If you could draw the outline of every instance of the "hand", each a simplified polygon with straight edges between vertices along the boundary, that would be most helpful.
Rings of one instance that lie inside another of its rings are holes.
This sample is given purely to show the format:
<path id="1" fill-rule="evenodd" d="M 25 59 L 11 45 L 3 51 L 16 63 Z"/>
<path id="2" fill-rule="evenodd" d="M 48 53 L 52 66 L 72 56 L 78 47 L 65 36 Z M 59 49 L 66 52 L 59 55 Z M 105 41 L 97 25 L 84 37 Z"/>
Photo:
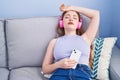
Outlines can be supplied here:
<path id="1" fill-rule="evenodd" d="M 60 60 L 58 63 L 61 69 L 62 68 L 66 69 L 70 68 L 74 67 L 74 66 L 77 62 L 74 60 L 65 58 L 65 59 Z"/>
<path id="2" fill-rule="evenodd" d="M 74 10 L 73 6 L 65 6 L 63 3 L 60 7 L 60 10 L 64 12 L 65 11 Z"/>

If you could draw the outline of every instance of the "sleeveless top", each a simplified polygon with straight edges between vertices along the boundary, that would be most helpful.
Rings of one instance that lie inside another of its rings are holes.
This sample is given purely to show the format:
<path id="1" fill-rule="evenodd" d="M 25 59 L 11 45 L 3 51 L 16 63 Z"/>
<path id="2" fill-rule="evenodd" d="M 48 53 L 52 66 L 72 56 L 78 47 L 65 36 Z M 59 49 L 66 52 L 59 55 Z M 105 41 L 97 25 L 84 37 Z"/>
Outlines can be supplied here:
<path id="1" fill-rule="evenodd" d="M 77 64 L 84 64 L 88 65 L 89 63 L 90 48 L 90 47 L 87 43 L 82 37 L 83 36 L 75 35 L 65 35 L 63 36 L 58 38 L 55 44 L 54 51 L 54 57 L 55 61 L 58 61 L 64 58 L 69 58 L 74 48 L 75 49 L 76 49 L 82 52 L 81 56 L 79 60 L 79 63 Z"/>

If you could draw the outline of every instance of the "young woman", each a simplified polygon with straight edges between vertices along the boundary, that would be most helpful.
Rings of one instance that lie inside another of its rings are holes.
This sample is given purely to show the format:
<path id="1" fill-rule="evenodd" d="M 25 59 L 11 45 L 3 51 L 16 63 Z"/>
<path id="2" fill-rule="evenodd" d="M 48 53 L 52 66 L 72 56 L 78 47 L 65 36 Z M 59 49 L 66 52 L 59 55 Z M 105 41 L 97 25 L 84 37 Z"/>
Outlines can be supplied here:
<path id="1" fill-rule="evenodd" d="M 59 37 L 56 38 L 51 40 L 48 46 L 45 57 L 43 62 L 42 69 L 43 73 L 46 74 L 53 73 L 53 74 L 50 79 L 51 80 L 90 80 L 91 78 L 90 70 L 89 66 L 90 48 L 92 42 L 96 35 L 99 25 L 99 11 L 85 8 L 81 7 L 73 6 L 65 6 L 64 4 L 60 6 L 60 9 L 63 13 L 60 20 L 59 24 L 57 28 L 57 30 Z M 81 26 L 82 22 L 82 20 L 79 14 L 79 13 L 84 15 L 90 18 L 90 23 L 88 28 L 84 33 Z M 74 59 L 70 59 L 70 55 L 71 55 L 73 49 L 77 49 L 77 50 L 81 51 L 81 56 L 78 62 L 77 63 Z M 77 64 L 76 68 L 74 70 L 73 67 Z"/>

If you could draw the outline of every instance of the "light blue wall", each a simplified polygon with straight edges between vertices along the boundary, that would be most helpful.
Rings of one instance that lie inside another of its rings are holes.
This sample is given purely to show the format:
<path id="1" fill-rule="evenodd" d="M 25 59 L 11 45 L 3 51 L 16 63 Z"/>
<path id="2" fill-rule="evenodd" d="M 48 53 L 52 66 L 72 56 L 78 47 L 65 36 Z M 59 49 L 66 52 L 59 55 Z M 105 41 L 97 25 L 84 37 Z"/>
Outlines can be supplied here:
<path id="1" fill-rule="evenodd" d="M 118 37 L 117 44 L 119 47 L 120 49 L 120 9 L 119 11 L 120 5 L 120 0 L 115 0 L 117 1 L 112 1 L 113 3 L 112 7 L 113 5 L 113 7 L 111 11 L 112 11 L 113 18 L 112 21 L 111 34 L 111 36 L 115 36 Z"/>
<path id="2" fill-rule="evenodd" d="M 112 13 L 111 8 L 111 0 L 0 0 L 0 17 L 8 19 L 6 18 L 23 18 L 30 17 L 47 16 L 56 16 L 61 14 L 61 12 L 60 12 L 58 7 L 59 7 L 61 3 L 63 3 L 69 5 L 73 5 L 86 7 L 100 10 L 101 15 L 100 30 L 100 35 L 103 37 L 109 36 L 111 29 L 111 14 L 112 16 L 111 11 Z"/>

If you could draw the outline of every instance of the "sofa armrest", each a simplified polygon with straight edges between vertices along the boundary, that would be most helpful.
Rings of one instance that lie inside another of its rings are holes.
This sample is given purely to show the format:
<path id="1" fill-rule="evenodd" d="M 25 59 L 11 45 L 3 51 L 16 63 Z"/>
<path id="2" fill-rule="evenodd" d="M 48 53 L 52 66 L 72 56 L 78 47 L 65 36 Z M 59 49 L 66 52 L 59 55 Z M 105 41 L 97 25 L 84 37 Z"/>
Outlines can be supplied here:
<path id="1" fill-rule="evenodd" d="M 120 65 L 120 49 L 116 46 L 115 45 L 112 51 L 112 55 L 111 58 L 109 72 L 110 70 L 110 80 L 119 80 L 120 78 L 120 67 L 119 69 Z"/>

